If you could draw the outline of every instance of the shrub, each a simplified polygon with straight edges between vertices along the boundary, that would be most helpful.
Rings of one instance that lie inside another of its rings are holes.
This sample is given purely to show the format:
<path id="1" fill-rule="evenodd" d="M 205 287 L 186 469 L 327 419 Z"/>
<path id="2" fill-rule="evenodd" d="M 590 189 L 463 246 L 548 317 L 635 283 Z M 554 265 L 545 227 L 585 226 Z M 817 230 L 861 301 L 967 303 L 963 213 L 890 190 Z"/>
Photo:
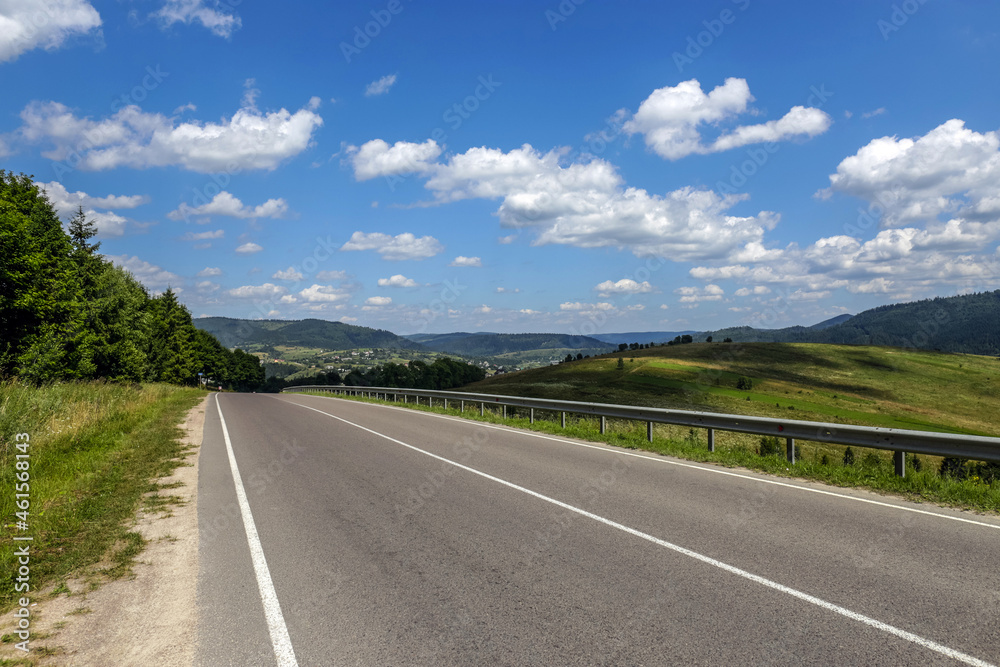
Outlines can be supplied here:
<path id="1" fill-rule="evenodd" d="M 968 470 L 967 461 L 963 459 L 951 457 L 945 457 L 942 461 L 939 472 L 940 477 L 950 477 L 959 480 L 965 479 L 968 475 Z"/>
<path id="2" fill-rule="evenodd" d="M 751 378 L 744 376 L 740 376 L 737 381 L 736 388 L 740 390 L 749 391 L 753 388 L 753 381 Z"/>
<path id="3" fill-rule="evenodd" d="M 820 460 L 820 464 L 823 465 L 828 465 L 829 463 L 829 459 L 828 455 L 824 453 L 821 458 Z"/>
<path id="4" fill-rule="evenodd" d="M 761 437 L 760 444 L 758 448 L 758 454 L 761 456 L 767 456 L 780 455 L 784 454 L 785 449 L 781 440 L 775 436 L 766 436 Z"/>
<path id="5" fill-rule="evenodd" d="M 850 466 L 854 464 L 855 460 L 855 455 L 851 447 L 849 445 L 844 452 L 843 461 L 844 466 Z"/>
<path id="6" fill-rule="evenodd" d="M 913 472 L 920 472 L 922 468 L 922 463 L 920 458 L 916 454 L 912 454 L 910 458 L 910 466 Z"/>

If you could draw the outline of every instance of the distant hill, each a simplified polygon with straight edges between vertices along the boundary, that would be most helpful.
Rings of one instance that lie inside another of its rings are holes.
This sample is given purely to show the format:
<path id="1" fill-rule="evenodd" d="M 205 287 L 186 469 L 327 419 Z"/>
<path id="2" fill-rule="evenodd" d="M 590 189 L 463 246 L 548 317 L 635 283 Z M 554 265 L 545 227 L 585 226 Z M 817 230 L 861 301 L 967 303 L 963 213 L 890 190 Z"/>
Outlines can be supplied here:
<path id="1" fill-rule="evenodd" d="M 816 330 L 822 330 L 845 322 L 853 317 L 853 315 L 847 314 L 842 314 L 808 327 L 809 329 Z"/>
<path id="2" fill-rule="evenodd" d="M 361 348 L 410 349 L 418 350 L 425 349 L 418 343 L 401 337 L 389 331 L 316 319 L 294 320 L 245 320 L 221 317 L 193 319 L 194 326 L 212 334 L 227 348 L 255 345 L 273 346 L 278 345 L 297 346 L 330 350 L 344 350 Z"/>
<path id="3" fill-rule="evenodd" d="M 837 317 L 809 328 L 799 326 L 780 329 L 756 329 L 749 327 L 735 327 L 700 333 L 697 337 L 712 335 L 714 340 L 723 340 L 726 336 L 737 342 L 799 342 L 906 347 L 983 355 L 1000 355 L 1000 290 L 990 292 L 938 298 L 877 307 L 833 324 Z"/>
<path id="4" fill-rule="evenodd" d="M 541 350 L 552 350 L 609 351 L 610 345 L 595 338 L 565 334 L 442 334 L 429 338 L 421 338 L 422 345 L 436 351 L 470 357 L 492 357 L 505 354 Z"/>

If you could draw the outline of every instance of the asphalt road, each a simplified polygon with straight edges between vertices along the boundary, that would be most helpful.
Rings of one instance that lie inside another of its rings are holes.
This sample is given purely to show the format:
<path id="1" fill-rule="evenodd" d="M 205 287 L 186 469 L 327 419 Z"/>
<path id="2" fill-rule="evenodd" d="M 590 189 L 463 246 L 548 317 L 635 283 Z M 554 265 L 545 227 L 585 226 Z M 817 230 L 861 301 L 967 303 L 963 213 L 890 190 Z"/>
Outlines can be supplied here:
<path id="1" fill-rule="evenodd" d="M 883 665 L 988 664 L 1000 663 L 1000 520 L 852 491 L 845 491 L 395 408 L 320 397 L 224 394 L 210 400 L 200 461 L 199 500 L 200 545 L 198 662 L 202 665 L 531 665 L 796 664 Z M 225 433 L 250 511 L 242 513 Z"/>

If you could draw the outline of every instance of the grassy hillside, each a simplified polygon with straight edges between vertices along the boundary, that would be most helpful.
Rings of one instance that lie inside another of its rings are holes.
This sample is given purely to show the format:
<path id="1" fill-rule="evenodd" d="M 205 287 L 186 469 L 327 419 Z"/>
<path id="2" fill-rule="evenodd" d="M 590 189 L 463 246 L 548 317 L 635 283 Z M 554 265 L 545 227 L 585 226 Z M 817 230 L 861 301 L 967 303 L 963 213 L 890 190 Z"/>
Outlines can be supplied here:
<path id="1" fill-rule="evenodd" d="M 468 357 L 496 357 L 500 355 L 540 351 L 560 351 L 565 355 L 567 350 L 588 353 L 608 351 L 612 346 L 591 337 L 565 334 L 527 333 L 525 334 L 448 334 L 422 340 L 424 345 L 440 352 Z"/>
<path id="2" fill-rule="evenodd" d="M 698 334 L 695 340 L 704 340 L 709 333 L 716 341 L 728 337 L 737 342 L 803 342 L 858 345 L 880 345 L 988 355 L 1000 355 L 1000 289 L 998 291 L 939 298 L 877 307 L 845 319 L 841 316 L 810 327 L 797 326 L 780 329 L 756 329 L 749 327 L 734 327 Z"/>
<path id="3" fill-rule="evenodd" d="M 1000 435 L 995 415 L 1000 414 L 1000 360 L 992 357 L 950 354 L 896 348 L 774 343 L 727 344 L 698 343 L 625 352 L 498 376 L 463 388 L 469 391 L 574 400 L 641 405 L 924 430 Z M 741 375 L 753 380 L 753 388 L 747 391 L 736 388 Z M 625 369 L 617 370 L 618 358 L 624 359 Z"/>

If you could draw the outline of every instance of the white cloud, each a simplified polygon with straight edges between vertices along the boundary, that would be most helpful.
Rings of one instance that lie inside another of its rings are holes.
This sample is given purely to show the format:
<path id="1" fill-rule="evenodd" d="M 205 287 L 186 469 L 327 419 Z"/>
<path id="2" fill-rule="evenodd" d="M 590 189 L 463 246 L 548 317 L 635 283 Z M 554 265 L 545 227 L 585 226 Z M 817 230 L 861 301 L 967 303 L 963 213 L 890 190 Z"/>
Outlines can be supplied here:
<path id="1" fill-rule="evenodd" d="M 347 146 L 346 153 L 354 171 L 355 179 L 359 181 L 367 180 L 381 176 L 389 176 L 410 173 L 424 173 L 431 169 L 434 161 L 442 153 L 442 148 L 433 140 L 429 139 L 422 143 L 418 143 L 399 141 L 391 146 L 380 138 L 366 142 L 361 146 Z"/>
<path id="2" fill-rule="evenodd" d="M 518 288 L 513 288 L 497 287 L 496 290 L 497 293 L 519 293 L 522 291 Z"/>
<path id="3" fill-rule="evenodd" d="M 219 123 L 194 121 L 176 124 L 176 119 L 144 112 L 136 105 L 126 106 L 111 116 L 98 120 L 77 117 L 72 110 L 59 102 L 31 102 L 21 113 L 22 125 L 16 134 L 28 143 L 49 142 L 54 147 L 41 153 L 44 157 L 69 164 L 74 168 L 90 171 L 126 167 L 141 169 L 166 166 L 177 166 L 197 172 L 231 172 L 235 169 L 274 169 L 282 162 L 299 154 L 309 146 L 314 132 L 322 123 L 322 118 L 309 108 L 300 109 L 293 114 L 283 108 L 264 114 L 253 108 L 242 107 L 230 118 Z"/>
<path id="4" fill-rule="evenodd" d="M 243 244 L 236 248 L 235 252 L 239 254 L 253 254 L 262 251 L 264 247 L 252 242 L 248 242 Z"/>
<path id="5" fill-rule="evenodd" d="M 493 309 L 489 306 L 484 304 L 479 307 L 475 308 L 473 312 L 477 314 L 486 314 L 491 313 Z"/>
<path id="6" fill-rule="evenodd" d="M 763 295 L 771 293 L 771 289 L 766 286 L 755 286 L 752 288 L 740 288 L 733 293 L 737 296 L 743 297 L 753 295 Z"/>
<path id="7" fill-rule="evenodd" d="M 272 276 L 273 279 L 276 279 L 290 281 L 299 281 L 303 279 L 304 275 L 293 267 L 287 268 L 289 269 L 276 271 Z"/>
<path id="8" fill-rule="evenodd" d="M 862 118 L 869 118 L 881 115 L 887 112 L 885 107 L 881 107 L 869 112 L 862 113 Z"/>
<path id="9" fill-rule="evenodd" d="M 288 293 L 284 286 L 275 285 L 271 283 L 265 283 L 261 285 L 248 285 L 228 290 L 227 293 L 231 297 L 243 299 L 272 299 Z"/>
<path id="10" fill-rule="evenodd" d="M 288 212 L 288 206 L 284 199 L 269 199 L 264 203 L 255 207 L 245 206 L 242 201 L 226 191 L 221 191 L 213 197 L 211 201 L 196 207 L 183 203 L 175 210 L 168 213 L 167 217 L 173 220 L 189 219 L 191 217 L 219 215 L 234 217 L 244 219 L 267 218 L 280 218 Z"/>
<path id="11" fill-rule="evenodd" d="M 481 257 L 472 257 L 458 256 L 448 265 L 455 267 L 483 267 Z"/>
<path id="12" fill-rule="evenodd" d="M 394 74 L 384 76 L 368 85 L 365 90 L 364 95 L 369 97 L 376 96 L 388 93 L 391 87 L 393 86 L 397 79 L 397 75 Z"/>
<path id="13" fill-rule="evenodd" d="M 366 299 L 365 304 L 369 306 L 383 306 L 390 305 L 392 301 L 391 297 L 379 296 L 374 296 Z"/>
<path id="14" fill-rule="evenodd" d="M 613 304 L 605 302 L 592 303 L 574 302 L 563 302 L 559 307 L 561 311 L 579 312 L 583 314 L 597 312 L 601 311 L 605 312 L 617 310 Z"/>
<path id="15" fill-rule="evenodd" d="M 180 276 L 162 268 L 140 259 L 136 256 L 120 255 L 108 255 L 104 258 L 125 269 L 150 290 L 158 291 L 167 287 L 176 287 L 183 282 Z"/>
<path id="16" fill-rule="evenodd" d="M 197 277 L 208 277 L 219 276 L 223 274 L 222 269 L 215 267 L 207 267 L 197 273 Z"/>
<path id="17" fill-rule="evenodd" d="M 600 159 L 560 166 L 560 150 L 541 154 L 528 144 L 507 153 L 483 147 L 471 149 L 435 166 L 425 185 L 440 203 L 470 198 L 503 199 L 497 214 L 503 227 L 538 229 L 535 245 L 554 243 L 585 247 L 616 247 L 630 250 L 638 256 L 659 256 L 681 261 L 724 256 L 734 248 L 763 240 L 763 232 L 777 224 L 778 216 L 764 211 L 755 216 L 741 217 L 725 215 L 727 210 L 747 197 L 743 195 L 721 196 L 713 191 L 684 188 L 659 196 L 637 188 L 626 188 L 614 167 Z"/>
<path id="18" fill-rule="evenodd" d="M 349 277 L 346 272 L 341 270 L 325 270 L 317 273 L 316 278 L 323 281 L 345 280 Z"/>
<path id="19" fill-rule="evenodd" d="M 96 9 L 87 0 L 8 0 L 0 4 L 0 63 L 15 60 L 23 53 L 38 48 L 52 51 L 61 47 L 74 36 L 92 34 L 100 41 L 102 20 Z"/>
<path id="20" fill-rule="evenodd" d="M 632 294 L 649 293 L 654 291 L 653 286 L 647 281 L 639 283 L 634 280 L 626 278 L 615 282 L 607 280 L 594 287 L 595 291 L 599 292 L 601 296 L 607 297 L 613 294 Z"/>
<path id="21" fill-rule="evenodd" d="M 189 241 L 200 241 L 204 240 L 224 238 L 224 230 L 217 230 L 208 232 L 194 233 L 188 232 L 181 237 L 182 240 Z"/>
<path id="22" fill-rule="evenodd" d="M 201 24 L 214 34 L 228 39 L 233 32 L 241 27 L 241 18 L 237 15 L 224 13 L 205 5 L 204 0 L 166 0 L 163 7 L 151 15 L 159 20 L 164 28 L 169 27 L 176 23 L 190 24 L 196 22 Z"/>
<path id="23" fill-rule="evenodd" d="M 514 239 L 515 241 L 517 237 L 516 233 L 511 235 L 504 236 L 498 238 L 498 242 L 504 245 L 513 243 Z"/>
<path id="24" fill-rule="evenodd" d="M 438 240 L 430 236 L 426 236 L 418 238 L 411 233 L 405 233 L 394 236 L 382 233 L 366 233 L 357 230 L 341 248 L 342 251 L 351 251 L 374 250 L 380 254 L 382 259 L 394 261 L 403 260 L 418 260 L 431 257 L 442 252 L 444 248 Z"/>
<path id="25" fill-rule="evenodd" d="M 38 182 L 34 183 L 43 190 L 60 216 L 70 217 L 76 213 L 79 207 L 90 208 L 119 209 L 131 209 L 149 202 L 149 197 L 145 195 L 110 195 L 103 197 L 95 197 L 81 191 L 71 192 L 67 191 L 64 185 L 56 180 L 48 183 Z"/>
<path id="26" fill-rule="evenodd" d="M 882 277 L 876 278 L 869 281 L 849 285 L 847 288 L 848 291 L 854 293 L 878 293 L 878 294 L 891 292 L 894 288 L 895 282 Z"/>
<path id="27" fill-rule="evenodd" d="M 884 209 L 881 222 L 885 226 L 899 226 L 910 223 L 936 220 L 942 214 L 974 220 L 997 219 L 997 211 L 989 204 L 1000 188 L 1000 135 L 995 131 L 979 133 L 966 128 L 963 120 L 952 119 L 935 128 L 922 137 L 898 139 L 894 136 L 875 139 L 839 164 L 836 173 L 830 176 L 831 187 L 816 194 L 824 198 L 837 191 L 869 201 L 873 218 Z"/>
<path id="28" fill-rule="evenodd" d="M 377 281 L 378 286 L 383 287 L 398 287 L 403 288 L 414 287 L 418 287 L 419 283 L 401 274 L 397 274 L 387 278 L 382 278 Z"/>
<path id="29" fill-rule="evenodd" d="M 300 291 L 299 295 L 304 301 L 312 303 L 337 303 L 348 300 L 351 294 L 348 290 L 327 285 L 313 284 L 313 285 Z"/>
<path id="30" fill-rule="evenodd" d="M 208 294 L 216 291 L 220 289 L 220 285 L 209 280 L 205 280 L 197 283 L 197 291 L 204 294 Z"/>
<path id="31" fill-rule="evenodd" d="M 680 303 L 698 303 L 706 301 L 721 301 L 725 291 L 717 285 L 713 284 L 709 284 L 703 287 L 692 287 L 688 286 L 675 289 L 674 293 L 680 295 Z"/>
<path id="32" fill-rule="evenodd" d="M 738 127 L 707 145 L 702 140 L 700 126 L 707 124 L 718 125 L 748 111 L 748 104 L 754 100 L 745 79 L 727 78 L 725 82 L 708 93 L 704 93 L 698 80 L 694 79 L 655 90 L 639 107 L 638 111 L 622 127 L 628 135 L 643 134 L 647 147 L 662 157 L 674 160 L 693 154 L 704 154 L 722 151 L 754 143 L 781 141 L 797 137 L 811 137 L 826 131 L 832 121 L 826 113 L 816 108 L 794 107 L 780 119 L 762 124 Z"/>

